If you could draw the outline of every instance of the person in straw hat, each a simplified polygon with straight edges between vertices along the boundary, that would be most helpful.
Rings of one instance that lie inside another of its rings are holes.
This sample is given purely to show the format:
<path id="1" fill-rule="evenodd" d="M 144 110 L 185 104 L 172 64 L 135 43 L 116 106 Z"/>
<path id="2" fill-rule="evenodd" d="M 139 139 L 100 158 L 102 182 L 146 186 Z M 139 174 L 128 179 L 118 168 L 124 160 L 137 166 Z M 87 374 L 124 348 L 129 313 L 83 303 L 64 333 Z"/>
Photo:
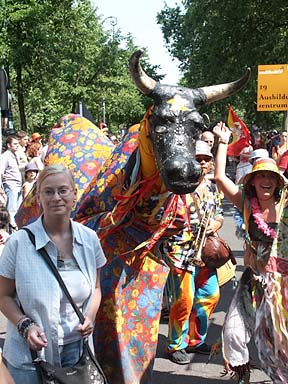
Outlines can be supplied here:
<path id="1" fill-rule="evenodd" d="M 288 285 L 287 219 L 288 209 L 286 205 L 286 185 L 275 161 L 270 158 L 259 158 L 253 164 L 253 169 L 243 178 L 243 189 L 238 186 L 226 176 L 225 172 L 227 152 L 227 148 L 231 132 L 222 121 L 214 129 L 214 133 L 219 139 L 219 144 L 215 166 L 215 179 L 218 186 L 229 200 L 242 212 L 245 224 L 246 253 L 244 259 L 245 268 L 225 318 L 223 330 L 223 352 L 226 370 L 236 372 L 238 383 L 249 383 L 250 373 L 249 354 L 247 345 L 253 334 L 255 340 L 262 369 L 270 376 L 274 383 L 288 383 L 288 317 L 287 313 Z"/>
<path id="2" fill-rule="evenodd" d="M 195 264 L 195 258 L 198 250 L 196 242 L 203 215 L 211 209 L 210 220 L 205 216 L 208 221 L 207 226 L 207 234 L 215 233 L 223 225 L 223 213 L 220 201 L 220 197 L 215 184 L 205 176 L 209 173 L 213 158 L 210 146 L 206 142 L 198 140 L 196 144 L 195 158 L 199 163 L 202 169 L 202 176 L 195 192 L 182 196 L 182 200 L 178 201 L 176 221 L 185 223 L 184 230 L 166 240 L 162 246 L 163 256 L 171 269 L 171 290 L 172 302 L 169 319 L 168 346 L 168 357 L 172 362 L 183 365 L 191 363 L 192 353 L 197 353 L 209 355 L 212 347 L 205 343 L 208 327 L 208 321 L 219 300 L 220 294 L 216 269 L 210 269 L 205 265 Z"/>

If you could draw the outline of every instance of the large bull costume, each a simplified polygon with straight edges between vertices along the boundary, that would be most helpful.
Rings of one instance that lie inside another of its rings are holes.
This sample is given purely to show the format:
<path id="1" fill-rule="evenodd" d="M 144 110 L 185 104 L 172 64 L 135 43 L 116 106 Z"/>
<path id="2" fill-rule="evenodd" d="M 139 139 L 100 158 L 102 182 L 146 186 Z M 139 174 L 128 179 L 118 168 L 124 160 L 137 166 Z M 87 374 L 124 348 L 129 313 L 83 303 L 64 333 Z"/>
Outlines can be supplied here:
<path id="1" fill-rule="evenodd" d="M 158 257 L 157 246 L 163 238 L 179 230 L 173 226 L 177 205 L 182 195 L 194 191 L 201 173 L 200 165 L 194 160 L 194 142 L 204 126 L 203 117 L 196 111 L 199 107 L 224 98 L 240 90 L 249 78 L 249 71 L 240 80 L 226 84 L 194 89 L 159 84 L 145 74 L 138 62 L 142 51 L 136 51 L 130 59 L 130 71 L 132 79 L 140 91 L 153 99 L 154 104 L 146 113 L 141 123 L 132 127 L 119 146 L 114 149 L 102 167 L 81 195 L 73 214 L 74 218 L 97 231 L 108 261 L 101 274 L 102 302 L 96 321 L 94 339 L 96 352 L 110 383 L 121 384 L 150 383 L 154 358 L 156 349 L 163 291 L 169 270 L 166 264 Z M 75 121 L 78 132 L 80 121 L 90 124 L 86 120 L 78 116 L 62 118 L 58 128 L 51 133 L 47 162 L 63 162 L 63 154 L 57 146 L 62 131 L 72 139 L 67 145 L 67 149 L 71 156 L 69 166 L 77 171 L 77 182 L 83 190 L 81 179 L 83 171 L 73 150 L 74 146 L 81 145 L 73 135 Z M 18 224 L 25 224 L 28 220 L 20 212 Z M 99 130 L 95 127 L 94 135 L 99 134 Z M 106 151 L 108 143 L 104 143 Z"/>

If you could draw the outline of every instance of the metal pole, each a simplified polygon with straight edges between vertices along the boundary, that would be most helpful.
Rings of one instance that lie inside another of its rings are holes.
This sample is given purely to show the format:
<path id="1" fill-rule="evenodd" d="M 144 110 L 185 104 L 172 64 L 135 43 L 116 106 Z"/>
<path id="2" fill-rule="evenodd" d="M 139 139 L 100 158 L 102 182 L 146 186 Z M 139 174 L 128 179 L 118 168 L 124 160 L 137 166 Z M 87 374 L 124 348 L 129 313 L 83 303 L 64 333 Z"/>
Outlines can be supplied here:
<path id="1" fill-rule="evenodd" d="M 2 154 L 2 116 L 1 105 L 0 108 L 0 154 Z"/>
<path id="2" fill-rule="evenodd" d="M 103 108 L 103 123 L 106 124 L 106 109 L 105 98 L 103 98 L 102 106 Z"/>
<path id="3" fill-rule="evenodd" d="M 288 111 L 284 111 L 283 118 L 283 131 L 286 131 L 287 135 L 286 142 L 286 149 L 287 151 L 288 137 Z"/>
<path id="4" fill-rule="evenodd" d="M 284 111 L 283 120 L 283 130 L 288 130 L 288 111 Z"/>

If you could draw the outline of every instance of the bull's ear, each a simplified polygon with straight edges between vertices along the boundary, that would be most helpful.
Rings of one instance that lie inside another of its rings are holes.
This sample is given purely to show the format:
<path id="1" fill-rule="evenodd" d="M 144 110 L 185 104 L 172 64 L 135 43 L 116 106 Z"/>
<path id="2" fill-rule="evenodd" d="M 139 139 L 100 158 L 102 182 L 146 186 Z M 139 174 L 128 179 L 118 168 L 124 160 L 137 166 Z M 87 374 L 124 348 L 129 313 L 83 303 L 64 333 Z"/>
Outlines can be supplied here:
<path id="1" fill-rule="evenodd" d="M 249 68 L 248 67 L 244 75 L 239 79 L 233 82 L 217 85 L 199 88 L 197 89 L 201 92 L 199 93 L 204 93 L 205 100 L 204 105 L 220 100 L 221 100 L 240 91 L 248 81 L 250 78 L 251 73 L 251 69 Z"/>
<path id="2" fill-rule="evenodd" d="M 139 60 L 143 52 L 141 50 L 137 50 L 139 51 L 134 52 L 130 58 L 129 61 L 129 68 L 131 77 L 136 86 L 139 90 L 141 92 L 145 95 L 149 96 L 155 87 L 155 86 L 157 82 L 153 79 L 148 76 L 143 70 L 140 64 Z"/>

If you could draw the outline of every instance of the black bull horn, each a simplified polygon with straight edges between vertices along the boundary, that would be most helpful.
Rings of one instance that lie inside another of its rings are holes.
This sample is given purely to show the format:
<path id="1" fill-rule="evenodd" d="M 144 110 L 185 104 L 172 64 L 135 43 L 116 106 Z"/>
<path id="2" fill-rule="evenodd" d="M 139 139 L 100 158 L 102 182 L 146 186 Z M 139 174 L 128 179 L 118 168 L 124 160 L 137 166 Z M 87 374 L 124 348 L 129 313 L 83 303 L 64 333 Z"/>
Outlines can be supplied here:
<path id="1" fill-rule="evenodd" d="M 246 84 L 250 77 L 250 69 L 248 69 L 242 78 L 233 82 L 217 85 L 192 89 L 178 86 L 163 85 L 148 76 L 143 70 L 139 61 L 142 51 L 138 49 L 131 57 L 129 61 L 129 66 L 131 77 L 136 86 L 141 92 L 154 100 L 154 108 L 153 113 L 149 120 L 150 122 L 150 130 L 149 134 L 151 139 L 156 162 L 162 179 L 169 190 L 178 194 L 185 194 L 193 191 L 197 187 L 199 178 L 201 175 L 201 168 L 198 162 L 194 158 L 194 148 L 193 143 L 201 131 L 204 127 L 204 122 L 202 117 L 197 110 L 200 107 L 216 101 L 221 100 L 237 92 Z"/>

